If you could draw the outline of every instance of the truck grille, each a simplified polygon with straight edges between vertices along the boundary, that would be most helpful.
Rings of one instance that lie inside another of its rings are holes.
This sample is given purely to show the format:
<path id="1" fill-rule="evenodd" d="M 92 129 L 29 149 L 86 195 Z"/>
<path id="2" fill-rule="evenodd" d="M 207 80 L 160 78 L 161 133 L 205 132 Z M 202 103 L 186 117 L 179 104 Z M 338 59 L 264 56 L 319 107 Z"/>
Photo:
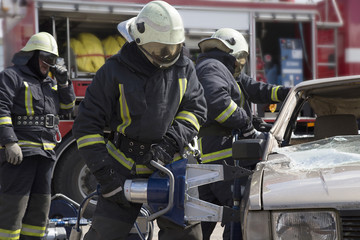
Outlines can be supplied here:
<path id="1" fill-rule="evenodd" d="M 360 240 L 360 210 L 348 210 L 344 211 L 340 211 L 340 215 L 342 230 L 342 234 L 343 240 Z"/>

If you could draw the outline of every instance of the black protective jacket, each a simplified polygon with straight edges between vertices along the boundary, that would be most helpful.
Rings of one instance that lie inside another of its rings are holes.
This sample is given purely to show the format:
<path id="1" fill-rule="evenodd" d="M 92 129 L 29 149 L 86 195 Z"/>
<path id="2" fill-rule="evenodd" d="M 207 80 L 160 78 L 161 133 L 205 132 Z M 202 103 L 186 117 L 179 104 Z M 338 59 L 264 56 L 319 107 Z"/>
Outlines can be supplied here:
<path id="1" fill-rule="evenodd" d="M 41 155 L 55 160 L 56 158 L 54 149 L 56 145 L 55 139 L 57 131 L 57 127 L 51 128 L 34 124 L 30 125 L 17 125 L 18 117 L 21 116 L 23 122 L 24 116 L 33 119 L 35 124 L 35 117 L 39 118 L 38 123 L 42 123 L 41 118 L 48 114 L 56 116 L 60 114 L 67 114 L 72 112 L 75 102 L 75 96 L 73 87 L 70 81 L 67 87 L 59 87 L 54 79 L 48 77 L 41 79 L 30 70 L 26 63 L 29 58 L 19 55 L 13 59 L 15 65 L 7 68 L 0 73 L 0 148 L 3 149 L 5 144 L 12 142 L 18 142 L 22 150 L 24 156 Z"/>
<path id="2" fill-rule="evenodd" d="M 229 54 L 213 48 L 213 50 L 200 54 L 197 61 L 196 68 L 198 78 L 204 89 L 204 94 L 207 102 L 208 110 L 207 120 L 200 132 L 200 136 L 204 132 L 206 136 L 200 140 L 203 154 L 203 163 L 221 160 L 231 156 L 231 136 L 232 130 L 246 128 L 252 122 L 252 115 L 250 106 L 250 102 L 257 103 L 275 103 L 283 100 L 289 89 L 285 90 L 285 96 L 278 94 L 283 90 L 283 86 L 277 86 L 256 81 L 245 74 L 241 74 L 236 81 L 233 76 L 235 63 L 236 59 Z M 228 151 L 222 155 L 220 154 L 210 155 L 213 153 L 227 148 Z"/>
<path id="3" fill-rule="evenodd" d="M 122 175 L 128 176 L 131 170 L 136 166 L 136 174 L 149 174 L 149 169 L 137 162 L 110 142 L 106 146 L 104 138 L 104 128 L 108 126 L 112 131 L 118 132 L 130 139 L 144 143 L 155 143 L 161 141 L 165 134 L 175 140 L 180 149 L 186 146 L 197 134 L 200 127 L 206 120 L 206 103 L 203 93 L 203 89 L 197 79 L 194 66 L 190 59 L 181 55 L 179 59 L 172 67 L 164 69 L 155 68 L 143 55 L 134 42 L 124 45 L 119 53 L 110 58 L 97 72 L 91 84 L 88 88 L 84 100 L 80 103 L 79 114 L 74 122 L 73 132 L 78 144 L 79 149 L 91 171 L 94 172 L 109 162 L 110 156 L 118 161 L 123 167 Z"/>

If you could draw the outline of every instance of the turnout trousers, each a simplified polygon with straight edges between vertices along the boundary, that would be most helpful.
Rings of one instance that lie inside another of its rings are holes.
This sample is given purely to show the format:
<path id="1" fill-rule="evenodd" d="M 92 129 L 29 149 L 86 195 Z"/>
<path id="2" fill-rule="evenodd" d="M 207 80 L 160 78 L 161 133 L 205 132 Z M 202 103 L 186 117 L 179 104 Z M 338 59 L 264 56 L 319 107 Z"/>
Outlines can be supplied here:
<path id="1" fill-rule="evenodd" d="M 0 164 L 0 240 L 11 239 L 13 240 L 18 239 L 29 240 L 44 239 L 48 217 L 51 199 L 51 177 L 54 164 L 54 160 L 38 155 L 25 157 L 20 165 L 12 165 L 5 161 Z"/>

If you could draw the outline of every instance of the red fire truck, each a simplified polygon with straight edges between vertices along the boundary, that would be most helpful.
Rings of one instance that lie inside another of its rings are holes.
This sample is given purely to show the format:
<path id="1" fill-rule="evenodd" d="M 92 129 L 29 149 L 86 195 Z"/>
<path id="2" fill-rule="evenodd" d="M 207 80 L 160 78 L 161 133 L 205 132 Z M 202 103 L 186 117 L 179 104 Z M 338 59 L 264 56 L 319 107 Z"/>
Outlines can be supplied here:
<path id="1" fill-rule="evenodd" d="M 208 37 L 219 28 L 228 27 L 239 30 L 247 37 L 250 47 L 250 55 L 247 73 L 259 81 L 270 81 L 269 69 L 275 65 L 275 82 L 282 84 L 294 84 L 294 81 L 302 81 L 325 77 L 360 74 L 360 33 L 359 29 L 360 19 L 358 12 L 360 1 L 356 0 L 289 1 L 263 0 L 166 0 L 176 7 L 182 16 L 186 30 L 186 46 L 194 57 L 199 52 L 197 44 L 201 38 Z M 82 33 L 92 34 L 101 40 L 111 35 L 119 35 L 116 27 L 118 23 L 136 15 L 148 0 L 14 0 L 0 0 L 3 22 L 4 66 L 10 65 L 12 56 L 24 46 L 32 34 L 41 31 L 52 33 L 58 41 L 60 53 L 65 59 L 77 97 L 77 105 L 83 99 L 86 87 L 90 84 L 95 71 L 84 71 L 77 64 L 85 58 L 96 57 L 106 57 L 86 51 L 80 55 L 71 43 Z M 79 202 L 96 188 L 96 182 L 77 153 L 76 143 L 71 133 L 72 125 L 76 116 L 76 112 L 70 116 L 63 116 L 60 125 L 63 140 L 56 148 L 58 158 L 53 175 L 53 193 L 62 193 Z M 299 119 L 299 124 L 303 123 L 306 128 L 311 126 L 311 120 L 305 117 L 312 114 L 303 113 L 304 117 Z M 263 105 L 253 109 L 263 117 L 268 117 L 269 110 L 263 110 Z M 299 43 L 301 47 L 296 49 L 295 43 Z M 292 81 L 285 81 L 287 77 Z"/>

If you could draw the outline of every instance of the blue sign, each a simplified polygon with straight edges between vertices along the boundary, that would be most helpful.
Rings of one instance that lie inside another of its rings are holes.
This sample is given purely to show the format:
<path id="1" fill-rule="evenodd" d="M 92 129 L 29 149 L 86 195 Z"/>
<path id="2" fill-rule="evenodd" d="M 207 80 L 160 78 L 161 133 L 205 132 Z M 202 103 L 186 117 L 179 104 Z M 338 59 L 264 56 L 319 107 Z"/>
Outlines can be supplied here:
<path id="1" fill-rule="evenodd" d="M 284 39 L 279 39 L 280 43 L 281 59 L 281 79 L 282 85 L 288 87 L 292 87 L 299 83 L 303 81 L 303 53 L 302 44 L 300 39 Z"/>

